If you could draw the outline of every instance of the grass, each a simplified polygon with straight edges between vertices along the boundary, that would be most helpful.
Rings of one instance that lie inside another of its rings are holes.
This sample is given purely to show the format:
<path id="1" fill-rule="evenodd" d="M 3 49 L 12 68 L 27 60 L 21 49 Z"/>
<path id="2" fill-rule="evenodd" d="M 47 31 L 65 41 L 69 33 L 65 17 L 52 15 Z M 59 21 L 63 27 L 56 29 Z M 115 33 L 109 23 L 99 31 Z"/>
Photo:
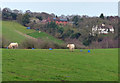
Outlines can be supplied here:
<path id="1" fill-rule="evenodd" d="M 52 41 L 56 43 L 61 43 L 59 44 L 65 43 L 63 41 L 56 38 L 44 32 L 38 33 L 39 32 L 32 29 L 25 29 L 27 28 L 18 23 L 14 21 L 2 21 L 2 28 L 1 26 L 2 30 L 2 33 L 3 37 L 4 37 L 8 40 L 12 42 L 18 42 L 19 43 L 23 41 L 29 37 L 24 36 L 24 34 L 27 34 L 35 38 L 40 38 L 47 41 Z M 23 34 L 21 36 L 20 32 L 21 33 Z M 19 31 L 20 33 L 18 33 Z"/>
<path id="2" fill-rule="evenodd" d="M 29 35 L 36 38 L 40 38 L 47 41 L 53 41 L 53 42 L 61 44 L 65 42 L 63 41 L 58 39 L 50 35 L 45 33 L 46 32 L 39 32 L 41 33 L 35 32 L 27 34 Z"/>
<path id="3" fill-rule="evenodd" d="M 28 38 L 26 37 L 23 35 L 22 35 L 15 31 L 18 31 L 24 34 L 30 33 L 35 31 L 33 30 L 27 30 L 26 27 L 23 26 L 16 22 L 12 21 L 2 21 L 2 33 L 3 37 L 4 37 L 8 40 L 12 42 L 20 42 Z"/>
<path id="4" fill-rule="evenodd" d="M 67 49 L 54 49 L 51 51 L 47 49 L 34 49 L 36 50 L 28 49 L 3 49 L 2 52 L 3 53 L 2 57 L 3 71 L 2 70 L 3 77 L 3 81 L 62 81 L 60 80 L 69 81 L 117 81 L 118 79 L 118 49 L 91 49 L 91 52 L 89 53 L 88 54 L 87 49 L 83 50 L 81 53 L 79 49 L 77 49 L 73 52 L 69 52 L 69 50 Z"/>

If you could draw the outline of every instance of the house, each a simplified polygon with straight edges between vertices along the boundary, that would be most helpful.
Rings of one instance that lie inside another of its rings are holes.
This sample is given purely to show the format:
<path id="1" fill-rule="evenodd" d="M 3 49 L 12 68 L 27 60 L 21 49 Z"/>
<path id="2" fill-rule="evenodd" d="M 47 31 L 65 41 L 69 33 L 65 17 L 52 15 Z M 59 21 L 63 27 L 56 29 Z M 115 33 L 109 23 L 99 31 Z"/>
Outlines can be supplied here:
<path id="1" fill-rule="evenodd" d="M 112 25 L 107 25 L 107 26 L 110 31 L 110 32 L 114 33 L 114 29 Z"/>
<path id="2" fill-rule="evenodd" d="M 45 21 L 48 22 L 54 22 L 59 25 L 62 24 L 62 25 L 66 25 L 68 22 L 66 18 L 51 18 L 47 17 L 49 18 Z"/>
<path id="3" fill-rule="evenodd" d="M 108 34 L 109 32 L 114 33 L 114 29 L 112 25 L 108 25 L 102 24 L 100 26 L 98 25 L 92 27 L 92 35 L 95 36 L 95 34 Z"/>
<path id="4" fill-rule="evenodd" d="M 60 19 L 55 20 L 56 24 L 61 24 L 66 25 L 67 23 L 67 19 L 60 18 Z"/>

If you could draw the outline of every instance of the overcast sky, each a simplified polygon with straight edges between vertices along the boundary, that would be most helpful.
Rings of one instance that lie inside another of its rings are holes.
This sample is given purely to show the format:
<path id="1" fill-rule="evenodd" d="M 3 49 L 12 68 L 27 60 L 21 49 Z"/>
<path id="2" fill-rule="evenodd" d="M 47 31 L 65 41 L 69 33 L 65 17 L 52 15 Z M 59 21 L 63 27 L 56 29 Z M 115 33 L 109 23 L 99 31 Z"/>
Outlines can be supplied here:
<path id="1" fill-rule="evenodd" d="M 83 15 L 94 16 L 98 16 L 102 13 L 104 13 L 105 16 L 112 16 L 110 15 L 114 16 L 118 15 L 118 2 L 114 0 L 114 2 L 111 1 L 113 0 L 109 0 L 112 2 L 87 2 L 88 1 L 84 2 L 39 2 L 41 1 L 35 2 L 14 2 L 16 1 L 10 2 L 2 2 L 2 8 L 7 7 L 11 9 L 15 9 L 22 10 L 24 13 L 26 9 L 27 10 L 31 10 L 33 12 L 42 12 L 53 13 L 59 16 L 63 14 L 66 15 Z M 101 0 L 97 0 L 99 1 Z"/>
<path id="2" fill-rule="evenodd" d="M 116 2 L 120 1 L 120 0 L 0 0 L 2 2 Z"/>

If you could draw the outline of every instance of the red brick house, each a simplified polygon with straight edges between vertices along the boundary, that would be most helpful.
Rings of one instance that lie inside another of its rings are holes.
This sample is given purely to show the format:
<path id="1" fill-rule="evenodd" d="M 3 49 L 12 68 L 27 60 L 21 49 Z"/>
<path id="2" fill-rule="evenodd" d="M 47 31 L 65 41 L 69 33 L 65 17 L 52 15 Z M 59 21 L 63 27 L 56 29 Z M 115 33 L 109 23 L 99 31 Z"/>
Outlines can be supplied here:
<path id="1" fill-rule="evenodd" d="M 66 25 L 68 23 L 67 19 L 61 18 L 49 18 L 48 17 L 47 22 L 52 22 L 52 21 L 57 23 L 55 24 L 61 24 Z"/>

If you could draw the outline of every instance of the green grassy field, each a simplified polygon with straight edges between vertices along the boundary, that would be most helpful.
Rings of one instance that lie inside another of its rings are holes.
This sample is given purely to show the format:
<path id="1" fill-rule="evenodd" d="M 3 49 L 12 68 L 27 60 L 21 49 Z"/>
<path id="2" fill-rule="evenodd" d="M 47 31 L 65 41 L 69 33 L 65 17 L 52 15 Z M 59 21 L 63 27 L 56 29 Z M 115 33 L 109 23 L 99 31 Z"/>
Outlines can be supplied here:
<path id="1" fill-rule="evenodd" d="M 25 36 L 18 33 L 17 31 L 21 32 L 21 33 L 25 34 L 30 33 L 35 31 L 33 30 L 27 30 L 26 27 L 23 26 L 16 22 L 10 21 L 2 21 L 2 33 L 3 37 L 4 37 L 10 41 L 13 42 L 20 42 L 28 38 L 26 37 Z"/>
<path id="2" fill-rule="evenodd" d="M 38 33 L 39 32 L 32 29 L 25 29 L 27 28 L 18 23 L 14 21 L 2 21 L 2 28 L 1 26 L 2 30 L 2 33 L 3 37 L 4 37 L 8 40 L 12 42 L 18 42 L 19 43 L 25 40 L 26 39 L 28 39 L 27 35 L 26 37 L 27 34 L 35 38 L 40 38 L 44 40 L 49 41 L 47 40 L 52 41 L 57 43 L 61 43 L 59 44 L 64 43 L 63 41 L 56 38 L 44 32 Z"/>
<path id="3" fill-rule="evenodd" d="M 118 49 L 91 49 L 91 52 L 89 53 L 88 54 L 87 49 L 83 50 L 83 52 L 79 52 L 81 51 L 77 49 L 73 52 L 69 52 L 69 50 L 67 49 L 56 49 L 49 51 L 51 50 L 45 49 L 34 49 L 36 50 L 28 49 L 3 49 L 2 62 L 3 70 L 2 75 L 3 73 L 3 81 L 62 81 L 60 80 L 69 81 L 117 81 L 118 79 Z"/>
<path id="4" fill-rule="evenodd" d="M 40 38 L 46 41 L 54 41 L 55 43 L 59 43 L 60 44 L 65 43 L 63 41 L 56 38 L 52 36 L 45 33 L 46 32 L 37 33 L 39 32 L 35 32 L 27 34 L 35 38 Z"/>

